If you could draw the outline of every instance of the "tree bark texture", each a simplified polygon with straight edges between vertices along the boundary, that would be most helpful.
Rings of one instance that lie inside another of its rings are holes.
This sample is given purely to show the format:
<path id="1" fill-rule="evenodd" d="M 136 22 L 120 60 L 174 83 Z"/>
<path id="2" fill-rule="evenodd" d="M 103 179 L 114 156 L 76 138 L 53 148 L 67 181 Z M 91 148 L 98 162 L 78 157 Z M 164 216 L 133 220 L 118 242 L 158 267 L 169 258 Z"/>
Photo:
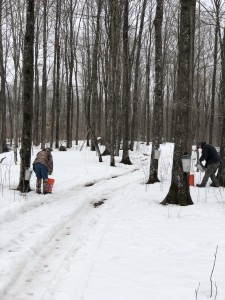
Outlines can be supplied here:
<path id="1" fill-rule="evenodd" d="M 133 152 L 134 142 L 134 140 L 138 138 L 138 135 L 139 131 L 137 119 L 138 115 L 138 104 L 139 100 L 138 89 L 140 72 L 140 56 L 141 46 L 142 36 L 144 24 L 145 13 L 147 2 L 147 0 L 143 0 L 142 10 L 141 17 L 140 26 L 137 44 L 137 48 L 135 65 L 134 82 L 133 101 L 133 111 L 131 129 L 131 141 L 130 148 Z"/>
<path id="2" fill-rule="evenodd" d="M 129 0 L 125 0 L 124 3 L 124 8 L 123 21 L 124 19 L 123 28 L 123 83 L 122 104 L 122 117 L 123 131 L 122 129 L 123 135 L 123 151 L 121 163 L 127 164 L 130 165 L 132 164 L 130 160 L 129 153 L 129 117 L 130 97 L 130 93 L 129 72 L 129 31 L 129 25 L 128 21 L 129 11 Z"/>
<path id="3" fill-rule="evenodd" d="M 17 189 L 23 192 L 30 192 L 30 185 L 29 181 L 25 180 L 25 170 L 30 167 L 31 159 L 32 132 L 33 106 L 33 81 L 34 73 L 33 66 L 34 58 L 33 60 L 34 40 L 34 10 L 35 0 L 26 0 L 27 7 L 26 24 L 26 28 L 24 44 L 23 70 L 23 122 L 21 143 L 21 147 L 20 154 L 21 158 L 20 173 L 20 177 L 19 184 Z"/>
<path id="4" fill-rule="evenodd" d="M 59 148 L 59 141 L 60 121 L 60 98 L 59 94 L 60 86 L 60 32 L 61 12 L 61 0 L 57 0 L 56 13 L 55 31 L 55 35 L 54 64 L 54 77 L 53 75 L 54 81 L 54 89 L 55 107 L 56 115 L 55 120 L 56 124 L 55 129 L 55 148 Z"/>
<path id="5" fill-rule="evenodd" d="M 41 130 L 41 148 L 43 149 L 45 148 L 46 138 L 46 103 L 47 83 L 47 0 L 43 0 L 43 60 L 42 79 L 42 84 L 41 103 L 42 112 L 41 117 L 41 125 L 42 123 Z"/>
<path id="6" fill-rule="evenodd" d="M 222 68 L 221 87 L 221 96 L 222 102 L 221 109 L 222 127 L 221 137 L 220 150 L 221 164 L 220 164 L 218 172 L 218 179 L 221 186 L 225 187 L 225 30 L 224 28 L 223 38 L 223 42 L 221 46 L 222 60 Z"/>
<path id="7" fill-rule="evenodd" d="M 189 64 L 192 59 L 192 53 L 191 48 L 193 44 L 193 33 L 193 22 L 190 21 L 193 16 L 193 11 L 195 11 L 196 0 L 181 0 L 180 37 L 179 35 L 178 56 L 178 68 L 177 91 L 177 97 L 175 101 L 176 116 L 175 127 L 175 139 L 173 164 L 171 185 L 168 193 L 165 199 L 160 204 L 176 204 L 184 206 L 193 204 L 190 193 L 188 179 L 188 175 L 183 172 L 181 159 L 183 154 L 190 152 L 192 150 L 188 148 L 188 119 L 190 95 L 190 72 L 193 72 L 193 64 Z"/>
<path id="8" fill-rule="evenodd" d="M 0 123 L 1 121 L 0 128 L 0 153 L 8 151 L 8 149 L 6 143 L 6 99 L 5 88 L 6 78 L 4 62 L 3 51 L 2 31 L 2 6 L 3 2 L 4 1 L 0 0 Z"/>
<path id="9" fill-rule="evenodd" d="M 72 0 L 70 0 L 70 10 L 69 21 L 70 27 L 69 25 L 70 30 L 69 41 L 69 50 L 67 60 L 68 58 L 69 76 L 67 91 L 67 121 L 66 130 L 67 144 L 67 148 L 73 147 L 72 146 L 72 118 L 73 96 L 73 81 L 74 61 L 74 49 L 73 45 L 74 41 L 73 32 L 73 12 L 74 12 Z"/>
<path id="10" fill-rule="evenodd" d="M 154 22 L 155 30 L 155 88 L 154 92 L 155 98 L 153 112 L 154 110 L 153 117 L 153 130 L 152 147 L 150 168 L 150 172 L 148 182 L 150 184 L 155 183 L 160 181 L 157 176 L 158 172 L 158 159 L 155 159 L 154 155 L 155 153 L 155 148 L 159 148 L 159 147 L 162 142 L 163 128 L 162 123 L 163 125 L 163 77 L 162 54 L 162 33 L 163 11 L 163 0 L 157 0 L 156 14 Z"/>

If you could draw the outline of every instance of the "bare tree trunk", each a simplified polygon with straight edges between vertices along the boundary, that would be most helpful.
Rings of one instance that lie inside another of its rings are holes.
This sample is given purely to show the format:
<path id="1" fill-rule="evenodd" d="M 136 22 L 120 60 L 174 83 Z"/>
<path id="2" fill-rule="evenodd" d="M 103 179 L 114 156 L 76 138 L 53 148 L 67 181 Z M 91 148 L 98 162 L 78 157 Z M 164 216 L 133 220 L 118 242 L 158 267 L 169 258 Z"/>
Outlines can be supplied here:
<path id="1" fill-rule="evenodd" d="M 13 51 L 14 73 L 13 95 L 13 103 L 12 107 L 13 111 L 13 143 L 14 161 L 16 165 L 17 163 L 17 158 L 18 138 L 19 126 L 20 108 L 19 101 L 20 97 L 19 88 L 19 68 L 20 56 L 22 44 L 21 39 L 22 41 L 22 34 L 21 30 L 22 26 L 22 21 L 20 17 L 20 12 L 21 8 L 19 7 L 17 11 L 16 18 L 20 20 L 19 24 L 21 25 L 19 27 L 15 25 L 15 17 L 13 14 L 13 9 L 12 0 L 9 0 L 10 13 L 11 19 L 11 25 L 13 44 Z"/>
<path id="2" fill-rule="evenodd" d="M 160 181 L 157 176 L 158 170 L 158 159 L 155 159 L 154 154 L 155 156 L 155 148 L 159 148 L 160 144 L 162 142 L 163 128 L 162 123 L 163 125 L 163 77 L 162 54 L 162 33 L 163 11 L 163 0 L 157 0 L 156 14 L 154 22 L 155 28 L 155 89 L 154 93 L 155 97 L 153 113 L 153 132 L 152 147 L 150 168 L 150 172 L 148 182 L 150 184 L 155 183 Z"/>
<path id="3" fill-rule="evenodd" d="M 98 91 L 98 56 L 100 37 L 100 17 L 102 9 L 102 0 L 98 0 L 97 3 L 98 9 L 97 7 L 96 27 L 95 38 L 93 50 L 92 61 L 92 71 L 91 90 L 92 110 L 92 128 L 97 136 L 101 135 L 100 134 L 100 126 L 98 126 L 101 113 L 98 102 L 99 102 Z"/>
<path id="4" fill-rule="evenodd" d="M 150 94 L 149 96 L 150 90 L 150 75 L 151 59 L 151 55 L 152 37 L 152 11 L 150 12 L 149 29 L 149 43 L 146 58 L 146 80 L 145 97 L 145 101 L 146 117 L 145 122 L 146 120 L 146 128 L 145 132 L 146 138 L 146 144 L 149 145 L 150 143 L 150 136 L 151 120 L 150 101 Z M 151 2 L 151 11 L 152 9 L 152 0 Z"/>
<path id="5" fill-rule="evenodd" d="M 218 179 L 221 186 L 225 187 L 225 30 L 224 28 L 223 38 L 223 42 L 221 46 L 222 65 L 222 69 L 221 88 L 221 99 L 223 99 L 221 110 L 222 126 L 221 138 L 220 147 L 220 151 L 221 163 L 219 167 L 218 174 Z"/>
<path id="6" fill-rule="evenodd" d="M 215 37 L 214 47 L 213 62 L 213 69 L 212 86 L 212 90 L 210 108 L 210 113 L 209 132 L 209 143 L 214 143 L 215 138 L 214 137 L 214 127 L 215 119 L 214 121 L 215 115 L 215 103 L 216 83 L 217 66 L 218 46 L 218 37 L 220 28 L 219 17 L 220 4 L 220 0 L 219 1 L 215 0 L 216 12 L 216 18 Z"/>
<path id="7" fill-rule="evenodd" d="M 121 9 L 118 4 L 119 0 L 114 0 L 109 2 L 109 16 L 110 20 L 109 39 L 109 60 L 110 64 L 109 71 L 110 72 L 109 77 L 109 124 L 110 132 L 109 130 L 110 140 L 110 165 L 115 167 L 115 161 L 114 154 L 115 156 L 116 138 L 116 123 L 117 115 L 116 106 L 118 105 L 119 99 L 117 76 L 118 76 L 118 66 L 119 44 L 120 37 L 121 15 Z"/>
<path id="8" fill-rule="evenodd" d="M 142 11 L 141 16 L 141 20 L 138 38 L 137 47 L 136 59 L 135 66 L 134 90 L 133 95 L 133 112 L 131 130 L 131 141 L 130 148 L 133 152 L 134 140 L 137 139 L 137 138 L 139 130 L 138 125 L 137 119 L 138 103 L 138 89 L 139 79 L 140 59 L 141 44 L 142 38 L 142 34 L 144 25 L 145 11 L 147 3 L 147 0 L 143 0 Z"/>
<path id="9" fill-rule="evenodd" d="M 55 89 L 54 98 L 55 96 L 56 116 L 55 141 L 55 148 L 59 148 L 59 140 L 60 120 L 60 99 L 59 95 L 60 83 L 60 32 L 61 12 L 61 0 L 57 0 L 56 14 L 55 33 L 55 40 L 54 67 L 54 77 L 53 75 L 54 81 L 54 91 Z"/>
<path id="10" fill-rule="evenodd" d="M 34 33 L 34 0 L 26 0 L 27 7 L 26 26 L 24 45 L 23 70 L 23 124 L 21 142 L 21 147 L 20 154 L 21 158 L 20 173 L 20 177 L 19 184 L 17 189 L 23 192 L 30 192 L 30 184 L 29 180 L 25 180 L 25 173 L 26 169 L 30 167 L 31 159 L 32 132 L 33 106 L 33 77 L 34 73 L 33 66 Z"/>
<path id="11" fill-rule="evenodd" d="M 194 51 L 195 31 L 195 16 L 196 2 L 195 5 L 190 4 L 190 54 L 190 58 L 189 62 L 190 66 L 189 79 L 189 88 L 188 115 L 188 120 L 187 145 L 187 149 L 192 152 L 193 136 L 193 95 L 194 75 Z"/>
<path id="12" fill-rule="evenodd" d="M 40 142 L 40 131 L 39 127 L 40 127 L 39 121 L 40 109 L 40 101 L 39 82 L 39 74 L 38 65 L 39 45 L 39 35 L 40 31 L 39 24 L 39 19 L 37 16 L 36 23 L 37 23 L 36 28 L 36 34 L 35 41 L 36 39 L 35 48 L 35 66 L 34 64 L 35 72 L 35 82 L 34 101 L 34 116 L 33 135 L 33 139 L 34 145 L 38 146 Z"/>
<path id="13" fill-rule="evenodd" d="M 41 117 L 42 115 L 41 122 L 42 125 L 41 130 L 41 148 L 43 149 L 45 148 L 46 138 L 46 103 L 47 83 L 47 1 L 49 0 L 43 0 L 43 61 L 42 80 L 42 85 L 41 102 L 41 106 L 42 112 Z"/>
<path id="14" fill-rule="evenodd" d="M 122 103 L 122 107 L 123 135 L 123 153 L 121 163 L 127 164 L 130 165 L 132 164 L 130 160 L 129 153 L 129 119 L 130 97 L 130 93 L 129 72 L 129 22 L 128 24 L 129 16 L 129 0 L 125 0 L 127 1 L 124 1 L 124 13 L 123 18 L 124 22 L 123 25 L 123 86 Z"/>
<path id="15" fill-rule="evenodd" d="M 74 40 L 73 17 L 75 7 L 77 2 L 75 0 L 75 4 L 73 4 L 73 0 L 70 0 L 69 22 L 69 33 L 70 31 L 69 40 L 69 46 L 68 59 L 69 75 L 67 91 L 67 115 L 66 132 L 67 148 L 73 147 L 72 146 L 72 124 L 73 124 L 72 120 L 73 102 L 73 81 L 74 61 L 74 46 L 73 48 Z"/>
<path id="16" fill-rule="evenodd" d="M 6 78 L 4 62 L 3 54 L 3 50 L 2 31 L 2 4 L 3 4 L 2 0 L 0 0 L 0 118 L 1 122 L 0 127 L 0 153 L 8 151 L 8 149 L 6 143 L 6 101 L 5 86 Z"/>
<path id="17" fill-rule="evenodd" d="M 79 135 L 79 129 L 80 113 L 80 100 L 78 86 L 78 63 L 76 53 L 75 51 L 75 75 L 76 91 L 76 96 L 77 102 L 76 109 L 77 107 L 76 120 L 76 136 L 75 134 L 76 145 L 78 145 Z"/>
<path id="18" fill-rule="evenodd" d="M 191 149 L 188 149 L 188 106 L 190 99 L 190 72 L 193 73 L 193 64 L 189 64 L 192 60 L 192 53 L 191 49 L 193 44 L 193 35 L 192 33 L 194 29 L 192 27 L 194 23 L 190 20 L 196 16 L 192 14 L 195 10 L 196 0 L 180 0 L 181 6 L 181 10 L 180 33 L 178 49 L 179 50 L 178 57 L 178 68 L 177 91 L 177 98 L 175 103 L 176 111 L 176 121 L 174 153 L 171 185 L 168 193 L 165 199 L 160 203 L 164 205 L 169 204 L 176 204 L 184 206 L 193 204 L 190 193 L 187 173 L 183 173 L 181 158 L 184 153 L 188 153 Z"/>

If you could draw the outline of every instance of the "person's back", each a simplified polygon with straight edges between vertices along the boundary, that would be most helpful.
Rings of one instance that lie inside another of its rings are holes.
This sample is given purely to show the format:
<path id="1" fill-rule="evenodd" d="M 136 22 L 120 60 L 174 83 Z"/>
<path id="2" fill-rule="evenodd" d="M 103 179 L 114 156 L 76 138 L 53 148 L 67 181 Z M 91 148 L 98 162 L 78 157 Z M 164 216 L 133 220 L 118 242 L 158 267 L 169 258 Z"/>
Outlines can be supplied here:
<path id="1" fill-rule="evenodd" d="M 206 167 L 210 164 L 216 163 L 220 162 L 220 157 L 215 147 L 210 144 L 207 144 L 205 143 L 201 145 L 202 150 L 202 154 L 200 158 L 200 162 L 204 161 L 205 159 L 206 163 Z"/>
<path id="2" fill-rule="evenodd" d="M 45 148 L 38 152 L 36 157 L 33 163 L 33 164 L 38 163 L 44 164 L 43 165 L 47 168 L 49 173 L 51 173 L 53 168 L 53 163 L 52 159 L 51 150 L 50 148 Z"/>
<path id="3" fill-rule="evenodd" d="M 46 194 L 48 193 L 48 174 L 51 174 L 53 170 L 53 161 L 50 148 L 45 148 L 38 152 L 36 157 L 33 163 L 33 168 L 36 174 L 37 179 L 36 184 L 36 191 L 39 195 L 41 193 L 41 189 L 42 179 L 43 181 L 43 193 Z"/>

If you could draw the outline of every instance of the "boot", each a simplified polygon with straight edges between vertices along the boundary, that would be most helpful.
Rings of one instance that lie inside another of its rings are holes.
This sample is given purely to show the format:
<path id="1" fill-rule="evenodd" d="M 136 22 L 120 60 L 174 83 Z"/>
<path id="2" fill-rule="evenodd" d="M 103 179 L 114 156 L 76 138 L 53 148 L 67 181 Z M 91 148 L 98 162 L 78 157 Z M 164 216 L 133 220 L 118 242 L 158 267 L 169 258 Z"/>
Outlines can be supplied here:
<path id="1" fill-rule="evenodd" d="M 197 187 L 205 187 L 205 185 L 201 183 L 202 184 L 196 184 Z"/>
<path id="2" fill-rule="evenodd" d="M 214 183 L 211 183 L 210 186 L 213 187 L 218 187 L 220 186 Z"/>
<path id="3" fill-rule="evenodd" d="M 37 194 L 41 194 L 41 184 L 42 180 L 41 179 L 37 179 L 36 182 L 36 192 Z"/>
<path id="4" fill-rule="evenodd" d="M 43 179 L 43 194 L 48 194 L 48 179 Z"/>

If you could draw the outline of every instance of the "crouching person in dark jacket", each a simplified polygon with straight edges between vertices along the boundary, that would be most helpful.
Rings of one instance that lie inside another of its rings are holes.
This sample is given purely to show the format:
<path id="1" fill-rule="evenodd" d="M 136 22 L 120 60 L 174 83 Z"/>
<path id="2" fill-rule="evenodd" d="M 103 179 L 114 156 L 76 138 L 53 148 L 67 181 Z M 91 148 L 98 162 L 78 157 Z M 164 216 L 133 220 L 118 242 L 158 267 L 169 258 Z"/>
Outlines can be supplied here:
<path id="1" fill-rule="evenodd" d="M 220 164 L 220 157 L 216 149 L 216 148 L 211 145 L 206 143 L 207 142 L 202 142 L 198 144 L 197 147 L 202 149 L 202 154 L 199 160 L 201 162 L 205 160 L 206 163 L 205 164 L 206 171 L 201 184 L 197 184 L 196 186 L 199 187 L 205 187 L 210 176 L 212 183 L 209 185 L 215 187 L 219 187 L 219 183 L 215 175 L 216 172 Z"/>
<path id="2" fill-rule="evenodd" d="M 43 181 L 43 194 L 47 194 L 48 192 L 48 173 L 49 175 L 52 173 L 53 169 L 53 161 L 51 153 L 52 150 L 49 148 L 45 148 L 38 152 L 36 157 L 33 163 L 33 168 L 37 178 L 36 183 L 36 193 L 41 194 L 41 193 L 42 179 Z"/>

